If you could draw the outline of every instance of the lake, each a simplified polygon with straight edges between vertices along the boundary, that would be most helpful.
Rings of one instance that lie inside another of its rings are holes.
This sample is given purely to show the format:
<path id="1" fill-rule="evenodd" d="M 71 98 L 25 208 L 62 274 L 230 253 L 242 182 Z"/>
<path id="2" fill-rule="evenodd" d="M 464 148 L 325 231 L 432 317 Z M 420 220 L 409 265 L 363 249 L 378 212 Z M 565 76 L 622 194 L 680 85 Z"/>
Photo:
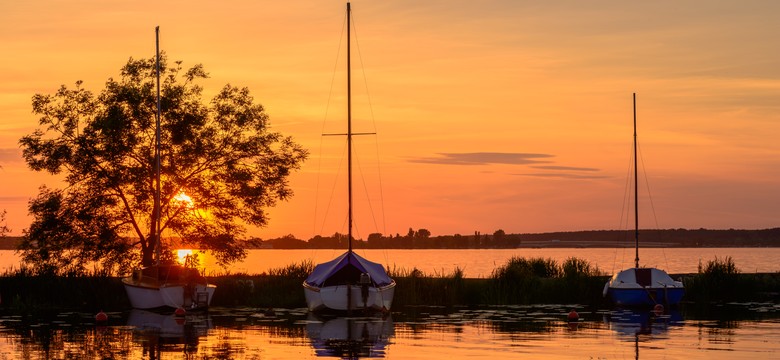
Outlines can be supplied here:
<path id="1" fill-rule="evenodd" d="M 213 308 L 206 313 L 190 313 L 185 316 L 136 310 L 109 313 L 108 323 L 95 323 L 95 313 L 50 311 L 39 316 L 0 314 L 0 359 L 80 358 L 84 359 L 284 359 L 347 358 L 428 359 L 504 359 L 521 358 L 578 359 L 780 359 L 780 298 L 771 303 L 737 303 L 714 305 L 688 304 L 663 314 L 615 309 L 586 309 L 576 305 L 491 306 L 475 308 L 414 307 L 395 308 L 388 317 L 321 318 L 299 309 Z M 613 249 L 409 250 L 357 250 L 361 255 L 396 268 L 417 268 L 429 273 L 449 273 L 457 267 L 463 269 L 467 277 L 485 277 L 512 256 L 552 258 L 560 262 L 571 256 L 586 259 L 606 273 L 633 264 L 633 249 Z M 780 272 L 780 248 L 735 248 L 667 249 L 649 248 L 640 251 L 641 263 L 664 268 L 673 273 L 695 273 L 699 262 L 731 256 L 742 272 Z M 343 251 L 339 250 L 250 250 L 246 260 L 227 269 L 217 267 L 207 256 L 201 259 L 206 271 L 215 274 L 231 272 L 259 273 L 309 259 L 318 262 L 329 260 Z M 0 251 L 0 268 L 9 269 L 19 266 L 19 257 L 11 251 Z M 571 309 L 577 309 L 581 318 L 572 324 L 565 319 Z"/>
<path id="2" fill-rule="evenodd" d="M 571 256 L 587 260 L 606 274 L 611 274 L 624 268 L 633 266 L 634 258 L 634 248 L 522 248 L 515 249 L 444 250 L 440 249 L 396 250 L 356 249 L 358 254 L 393 269 L 419 269 L 428 274 L 449 274 L 458 267 L 464 271 L 464 276 L 474 278 L 489 277 L 494 269 L 505 264 L 511 256 L 552 258 L 560 263 Z M 661 268 L 670 273 L 696 273 L 699 262 L 705 265 L 707 261 L 731 256 L 739 270 L 744 273 L 767 272 L 780 272 L 780 248 L 649 248 L 640 250 L 640 264 Z M 200 263 L 207 275 L 217 275 L 229 273 L 238 273 L 259 274 L 274 268 L 279 268 L 308 259 L 316 263 L 328 261 L 341 254 L 345 250 L 324 249 L 289 250 L 275 249 L 252 249 L 245 260 L 225 268 L 218 266 L 212 257 L 200 253 Z M 19 256 L 10 250 L 0 250 L 0 271 L 19 267 Z"/>
<path id="3" fill-rule="evenodd" d="M 304 309 L 277 309 L 272 313 L 257 309 L 212 308 L 208 313 L 189 314 L 184 317 L 138 310 L 109 314 L 109 322 L 95 325 L 94 314 L 69 312 L 51 314 L 45 317 L 0 315 L 0 359 L 78 358 L 83 359 L 303 359 L 328 358 L 447 359 L 511 359 L 518 358 L 576 359 L 780 359 L 780 305 L 769 303 L 747 303 L 714 306 L 706 310 L 684 308 L 664 314 L 653 314 L 647 311 L 612 310 L 580 311 L 580 320 L 568 323 L 566 316 L 573 305 L 499 306 L 494 307 L 450 309 L 423 307 L 400 309 L 387 317 L 323 318 L 310 314 Z"/>

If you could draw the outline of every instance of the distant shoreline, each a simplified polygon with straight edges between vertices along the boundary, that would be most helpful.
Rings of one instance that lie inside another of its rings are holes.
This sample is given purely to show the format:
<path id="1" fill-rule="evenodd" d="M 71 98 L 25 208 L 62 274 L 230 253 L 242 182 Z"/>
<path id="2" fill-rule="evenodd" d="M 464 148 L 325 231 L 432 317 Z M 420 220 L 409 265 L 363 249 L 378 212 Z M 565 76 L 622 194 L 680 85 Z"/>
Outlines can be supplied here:
<path id="1" fill-rule="evenodd" d="M 633 230 L 598 230 L 518 234 L 505 234 L 499 230 L 493 234 L 482 234 L 478 232 L 472 235 L 416 236 L 374 236 L 380 234 L 372 234 L 368 240 L 353 240 L 353 247 L 357 249 L 464 249 L 565 248 L 634 248 Z M 770 248 L 780 247 L 780 227 L 771 229 L 749 230 L 670 229 L 658 230 L 640 230 L 640 247 L 647 248 Z M 246 249 L 346 249 L 345 237 L 333 238 L 316 237 L 307 241 L 288 236 L 268 240 L 254 239 L 247 241 Z M 16 250 L 22 237 L 9 237 L 0 238 L 0 250 Z"/>

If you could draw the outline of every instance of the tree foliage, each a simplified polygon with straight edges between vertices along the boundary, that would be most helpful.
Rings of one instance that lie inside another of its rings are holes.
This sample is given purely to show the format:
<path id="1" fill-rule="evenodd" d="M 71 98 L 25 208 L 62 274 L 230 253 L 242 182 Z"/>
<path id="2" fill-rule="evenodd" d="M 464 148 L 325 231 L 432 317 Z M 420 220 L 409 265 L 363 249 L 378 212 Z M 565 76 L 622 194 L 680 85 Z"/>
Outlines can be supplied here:
<path id="1" fill-rule="evenodd" d="M 5 237 L 7 233 L 8 233 L 12 230 L 7 226 L 6 220 L 6 216 L 7 212 L 8 211 L 4 210 L 0 213 L 0 237 Z"/>
<path id="2" fill-rule="evenodd" d="M 44 267 L 85 266 L 89 261 L 114 269 L 125 269 L 128 259 L 148 265 L 152 263 L 156 240 L 154 204 L 155 183 L 155 123 L 157 106 L 155 59 L 131 59 L 123 66 L 119 79 L 110 78 L 98 96 L 83 88 L 80 80 L 73 89 L 63 86 L 54 94 L 36 94 L 32 99 L 33 113 L 40 116 L 39 128 L 20 140 L 25 161 L 32 170 L 63 174 L 67 186 L 63 189 L 42 188 L 28 208 L 34 219 L 20 248 L 26 261 Z M 306 158 L 307 152 L 291 138 L 269 130 L 269 118 L 261 105 L 255 103 L 248 89 L 226 85 L 205 105 L 199 80 L 209 77 L 200 64 L 184 71 L 180 61 L 169 67 L 164 53 L 161 58 L 160 136 L 161 180 L 160 220 L 163 238 L 178 238 L 182 245 L 212 252 L 222 264 L 243 258 L 242 238 L 246 225 L 265 226 L 268 220 L 266 209 L 291 196 L 287 178 Z M 130 249 L 136 255 L 127 257 Z"/>

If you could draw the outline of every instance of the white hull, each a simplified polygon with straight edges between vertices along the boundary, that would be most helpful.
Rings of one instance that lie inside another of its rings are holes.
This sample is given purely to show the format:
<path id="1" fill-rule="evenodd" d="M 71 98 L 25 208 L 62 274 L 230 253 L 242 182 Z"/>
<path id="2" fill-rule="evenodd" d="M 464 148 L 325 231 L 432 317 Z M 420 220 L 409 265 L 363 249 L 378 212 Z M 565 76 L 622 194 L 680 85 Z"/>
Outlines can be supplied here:
<path id="1" fill-rule="evenodd" d="M 203 309 L 209 306 L 216 288 L 214 284 L 208 284 L 203 277 L 196 278 L 197 270 L 183 267 L 179 265 L 153 267 L 135 270 L 132 276 L 123 278 L 122 281 L 132 307 L 136 309 L 152 309 L 166 307 L 175 309 L 179 308 L 188 309 Z"/>
<path id="2" fill-rule="evenodd" d="M 123 284 L 132 307 L 136 309 L 151 309 L 163 307 L 165 306 L 162 296 L 158 288 L 153 288 L 138 286 L 130 284 L 123 279 Z"/>
<path id="3" fill-rule="evenodd" d="M 318 288 L 304 283 L 304 291 L 308 309 L 312 311 L 330 310 L 341 311 L 360 310 L 389 311 L 392 305 L 395 286 L 394 282 L 386 286 L 378 288 L 376 287 L 368 287 L 367 296 L 364 302 L 363 297 L 363 289 L 358 285 L 346 286 L 348 285 L 329 286 Z"/>

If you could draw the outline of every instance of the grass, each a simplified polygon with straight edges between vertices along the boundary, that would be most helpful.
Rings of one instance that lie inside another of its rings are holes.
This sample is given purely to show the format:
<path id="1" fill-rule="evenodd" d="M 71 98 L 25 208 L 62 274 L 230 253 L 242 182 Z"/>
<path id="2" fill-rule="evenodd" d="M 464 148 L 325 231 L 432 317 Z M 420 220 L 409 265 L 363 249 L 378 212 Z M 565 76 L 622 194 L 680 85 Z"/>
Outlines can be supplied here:
<path id="1" fill-rule="evenodd" d="M 390 269 L 389 274 L 397 282 L 393 308 L 421 305 L 443 306 L 441 307 L 522 304 L 579 304 L 592 307 L 602 307 L 608 305 L 601 294 L 608 277 L 585 260 L 571 257 L 560 264 L 551 259 L 513 257 L 493 271 L 489 278 L 473 279 L 465 278 L 463 270 L 458 268 L 448 273 L 443 272 L 428 274 L 418 269 Z M 130 309 L 120 278 L 98 273 L 86 276 L 67 275 L 59 276 L 36 273 L 28 268 L 23 267 L 0 275 L 0 309 L 21 314 L 58 309 L 104 310 L 113 311 Z M 218 287 L 211 306 L 273 308 L 298 308 L 306 306 L 301 284 L 314 268 L 312 261 L 303 261 L 257 275 L 243 274 L 229 274 L 208 278 Z M 697 274 L 686 275 L 683 279 L 686 289 L 685 302 L 696 304 L 735 301 L 762 301 L 776 299 L 780 291 L 780 273 L 756 274 L 742 274 L 731 258 L 716 258 L 701 265 Z"/>
<path id="2" fill-rule="evenodd" d="M 722 259 L 716 257 L 703 265 L 699 263 L 699 269 L 697 274 L 687 277 L 683 280 L 686 290 L 685 300 L 689 302 L 700 303 L 738 301 L 761 301 L 767 299 L 776 299 L 780 293 L 780 273 L 746 274 L 742 274 L 730 256 Z"/>

